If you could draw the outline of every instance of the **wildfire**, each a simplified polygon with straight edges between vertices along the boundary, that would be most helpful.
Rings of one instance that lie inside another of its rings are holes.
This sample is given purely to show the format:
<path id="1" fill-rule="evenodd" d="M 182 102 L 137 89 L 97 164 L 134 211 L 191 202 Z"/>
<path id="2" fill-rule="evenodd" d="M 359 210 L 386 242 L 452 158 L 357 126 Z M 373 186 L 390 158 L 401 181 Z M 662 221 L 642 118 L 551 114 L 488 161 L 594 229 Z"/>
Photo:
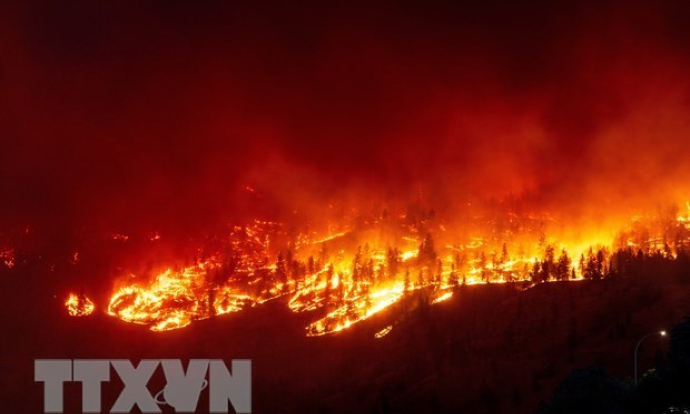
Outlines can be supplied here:
<path id="1" fill-rule="evenodd" d="M 7 249 L 3 250 L 0 250 L 0 261 L 3 265 L 9 269 L 12 269 L 15 265 L 16 264 L 14 251 L 13 249 Z"/>
<path id="2" fill-rule="evenodd" d="M 370 293 L 369 295 L 358 295 L 351 298 L 347 298 L 344 306 L 339 307 L 325 316 L 325 317 L 314 322 L 307 327 L 307 336 L 318 336 L 343 330 L 385 309 L 399 300 L 402 296 L 404 292 L 404 288 L 401 284 L 397 284 L 388 288 L 383 288 Z"/>
<path id="3" fill-rule="evenodd" d="M 206 276 L 211 265 L 202 263 L 176 271 L 168 269 L 156 276 L 153 282 L 147 285 L 131 285 L 120 288 L 111 298 L 107 313 L 125 321 L 147 325 L 154 331 L 163 331 L 180 328 L 189 325 L 192 321 L 241 310 L 246 306 L 254 305 L 254 300 L 229 288 L 210 290 L 206 282 Z"/>
<path id="4" fill-rule="evenodd" d="M 89 298 L 82 294 L 70 293 L 65 303 L 69 315 L 75 317 L 81 317 L 90 315 L 94 312 L 95 308 L 94 304 Z"/>
<path id="5" fill-rule="evenodd" d="M 433 304 L 439 303 L 451 298 L 453 294 L 452 291 L 449 291 L 442 294 L 433 300 L 432 303 Z"/>
<path id="6" fill-rule="evenodd" d="M 110 234 L 109 238 L 114 241 L 125 242 L 129 240 L 129 236 L 125 234 L 119 233 L 113 233 L 111 234 Z"/>
<path id="7" fill-rule="evenodd" d="M 380 339 L 384 337 L 389 334 L 392 330 L 393 329 L 393 325 L 388 325 L 388 326 L 384 328 L 379 331 L 374 335 L 376 339 Z"/>
<path id="8" fill-rule="evenodd" d="M 204 258 L 182 267 L 170 267 L 149 278 L 130 276 L 131 281 L 117 289 L 110 298 L 106 313 L 125 321 L 145 325 L 156 332 L 182 328 L 195 321 L 235 312 L 283 297 L 292 312 L 313 312 L 317 317 L 305 327 L 306 336 L 320 336 L 344 330 L 394 305 L 407 303 L 408 299 L 423 300 L 432 305 L 449 300 L 457 286 L 492 283 L 523 283 L 522 289 L 543 282 L 595 279 L 624 271 L 626 264 L 638 253 L 675 259 L 680 251 L 690 247 L 690 224 L 685 216 L 679 215 L 659 226 L 659 220 L 639 218 L 615 237 L 601 231 L 593 232 L 589 238 L 567 241 L 545 237 L 543 219 L 530 215 L 520 217 L 512 213 L 501 234 L 494 230 L 487 234 L 467 235 L 460 242 L 449 240 L 448 226 L 427 220 L 411 225 L 401 216 L 396 239 L 375 237 L 380 221 L 372 219 L 364 230 L 340 230 L 320 235 L 315 232 L 288 235 L 281 223 L 256 220 L 244 226 L 232 226 L 228 236 L 197 252 Z M 94 304 L 86 306 L 76 296 L 68 301 L 69 314 L 81 314 Z M 364 243 L 354 248 L 351 243 L 358 238 L 357 231 L 364 231 Z M 436 247 L 432 232 L 445 242 Z"/>

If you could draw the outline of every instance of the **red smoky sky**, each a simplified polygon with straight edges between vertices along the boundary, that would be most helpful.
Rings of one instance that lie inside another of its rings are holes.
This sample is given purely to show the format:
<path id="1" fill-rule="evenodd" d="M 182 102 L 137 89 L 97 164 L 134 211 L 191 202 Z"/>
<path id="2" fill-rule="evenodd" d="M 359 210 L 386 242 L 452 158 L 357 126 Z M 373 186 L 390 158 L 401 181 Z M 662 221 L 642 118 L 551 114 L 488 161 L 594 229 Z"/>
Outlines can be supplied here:
<path id="1" fill-rule="evenodd" d="M 0 159 L 1 211 L 6 222 L 118 226 L 128 223 L 190 227 L 233 218 L 248 208 L 271 204 L 275 210 L 360 194 L 402 199 L 414 196 L 420 187 L 445 205 L 476 197 L 528 196 L 540 203 L 581 210 L 577 203 L 634 204 L 656 193 L 675 197 L 687 194 L 690 146 L 690 24 L 690 1 L 518 2 L 455 1 L 439 2 L 185 2 L 181 1 L 67 2 L 3 5 L 0 15 Z"/>

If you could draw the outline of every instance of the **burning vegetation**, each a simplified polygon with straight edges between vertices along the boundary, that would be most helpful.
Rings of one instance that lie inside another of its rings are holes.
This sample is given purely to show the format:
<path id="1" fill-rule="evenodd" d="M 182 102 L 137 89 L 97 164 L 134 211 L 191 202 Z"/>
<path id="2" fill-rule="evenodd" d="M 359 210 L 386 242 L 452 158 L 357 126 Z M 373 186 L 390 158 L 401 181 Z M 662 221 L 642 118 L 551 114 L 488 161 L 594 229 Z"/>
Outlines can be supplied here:
<path id="1" fill-rule="evenodd" d="M 93 302 L 87 297 L 83 294 L 70 293 L 66 301 L 65 300 L 65 305 L 70 316 L 77 317 L 81 317 L 90 315 L 95 311 L 95 306 Z"/>
<path id="2" fill-rule="evenodd" d="M 108 314 L 124 321 L 145 325 L 156 332 L 185 327 L 195 321 L 243 310 L 273 300 L 284 300 L 292 312 L 310 312 L 315 318 L 304 330 L 307 336 L 318 336 L 341 331 L 393 305 L 412 306 L 421 300 L 432 305 L 449 299 L 460 285 L 513 283 L 519 291 L 538 283 L 608 278 L 623 274 L 634 264 L 648 260 L 675 260 L 686 257 L 690 244 L 690 216 L 672 211 L 664 215 L 636 217 L 609 239 L 588 237 L 571 240 L 548 235 L 558 233 L 548 217 L 510 214 L 506 217 L 477 217 L 465 224 L 474 233 L 449 230 L 449 225 L 438 218 L 433 210 L 425 211 L 417 206 L 415 210 L 395 215 L 384 212 L 377 216 L 360 217 L 357 223 L 346 227 L 330 226 L 330 232 L 298 231 L 284 223 L 255 220 L 241 226 L 232 226 L 226 233 L 207 238 L 195 257 L 181 265 L 173 265 L 149 276 L 132 274 L 119 280 L 106 308 Z M 94 311 L 94 304 L 85 297 L 72 295 L 66 304 L 71 316 L 84 316 Z M 380 338 L 390 332 L 392 326 L 376 334 Z"/>
<path id="3" fill-rule="evenodd" d="M 6 267 L 8 269 L 10 269 L 14 267 L 16 262 L 15 261 L 15 257 L 14 250 L 10 248 L 6 248 L 8 249 L 4 249 L 0 250 L 0 263 Z"/>

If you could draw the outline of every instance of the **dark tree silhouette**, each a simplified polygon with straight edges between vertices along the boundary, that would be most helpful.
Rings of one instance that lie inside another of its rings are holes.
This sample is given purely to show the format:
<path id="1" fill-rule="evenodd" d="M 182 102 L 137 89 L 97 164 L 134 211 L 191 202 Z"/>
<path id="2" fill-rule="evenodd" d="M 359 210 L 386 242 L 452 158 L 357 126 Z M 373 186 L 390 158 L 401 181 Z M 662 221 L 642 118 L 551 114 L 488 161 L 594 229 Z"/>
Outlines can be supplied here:
<path id="1" fill-rule="evenodd" d="M 607 375 L 603 368 L 597 366 L 574 371 L 559 385 L 550 400 L 538 409 L 538 414 L 580 414 L 584 413 L 601 414 L 623 413 L 627 412 L 626 402 L 630 391 L 627 385 Z"/>
<path id="2" fill-rule="evenodd" d="M 571 261 L 565 249 L 563 249 L 557 263 L 555 275 L 557 280 L 563 281 L 568 279 L 570 271 Z"/>
<path id="3" fill-rule="evenodd" d="M 418 260 L 421 265 L 429 266 L 433 266 L 437 259 L 437 254 L 434 246 L 434 242 L 431 234 L 427 233 L 427 234 L 423 242 L 420 244 L 418 254 Z"/>

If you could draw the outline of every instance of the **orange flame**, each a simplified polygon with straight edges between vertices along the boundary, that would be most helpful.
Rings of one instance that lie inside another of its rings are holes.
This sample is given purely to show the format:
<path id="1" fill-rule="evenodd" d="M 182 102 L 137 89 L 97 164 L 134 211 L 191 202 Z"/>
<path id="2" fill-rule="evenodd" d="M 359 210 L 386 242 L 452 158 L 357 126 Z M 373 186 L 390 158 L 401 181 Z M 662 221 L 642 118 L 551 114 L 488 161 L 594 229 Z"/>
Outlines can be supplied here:
<path id="1" fill-rule="evenodd" d="M 81 317 L 90 315 L 95 311 L 95 306 L 93 302 L 83 294 L 70 293 L 65 303 L 69 315 L 75 317 Z"/>
<path id="2" fill-rule="evenodd" d="M 272 250 L 275 234 L 284 235 L 281 224 L 257 220 L 246 226 L 237 226 L 232 229 L 228 244 L 234 252 L 230 261 L 219 254 L 209 254 L 208 258 L 179 270 L 167 269 L 159 273 L 148 282 L 140 280 L 117 289 L 110 299 L 106 313 L 125 321 L 146 325 L 152 330 L 161 331 L 182 328 L 197 320 L 239 311 L 285 296 L 292 312 L 323 312 L 305 328 L 307 336 L 320 336 L 344 330 L 414 295 L 424 298 L 432 305 L 449 300 L 453 295 L 454 287 L 465 284 L 529 282 L 530 286 L 540 282 L 580 280 L 601 277 L 616 270 L 615 249 L 659 255 L 671 259 L 677 258 L 677 252 L 690 246 L 690 221 L 682 214 L 661 226 L 653 219 L 638 218 L 617 234 L 595 229 L 587 237 L 580 235 L 577 239 L 556 241 L 543 235 L 529 244 L 529 239 L 513 232 L 502 240 L 496 237 L 478 236 L 467 237 L 463 243 L 445 243 L 437 250 L 430 235 L 421 239 L 419 228 L 408 226 L 405 234 L 397 240 L 404 245 L 412 243 L 419 247 L 403 250 L 393 249 L 376 238 L 366 239 L 365 247 L 348 256 L 345 248 L 339 246 L 354 237 L 356 230 L 338 231 L 323 235 L 296 235 L 294 247 L 285 256 L 281 250 Z M 519 223 L 516 214 L 509 217 L 518 230 L 528 231 L 533 218 L 527 216 L 526 223 Z M 269 264 L 268 257 L 277 251 L 277 260 Z M 311 256 L 320 245 L 321 250 L 317 259 Z M 334 254 L 325 253 L 327 247 L 335 250 Z M 441 237 L 447 226 L 439 226 Z M 668 240 L 668 234 L 674 234 L 675 240 Z"/>

